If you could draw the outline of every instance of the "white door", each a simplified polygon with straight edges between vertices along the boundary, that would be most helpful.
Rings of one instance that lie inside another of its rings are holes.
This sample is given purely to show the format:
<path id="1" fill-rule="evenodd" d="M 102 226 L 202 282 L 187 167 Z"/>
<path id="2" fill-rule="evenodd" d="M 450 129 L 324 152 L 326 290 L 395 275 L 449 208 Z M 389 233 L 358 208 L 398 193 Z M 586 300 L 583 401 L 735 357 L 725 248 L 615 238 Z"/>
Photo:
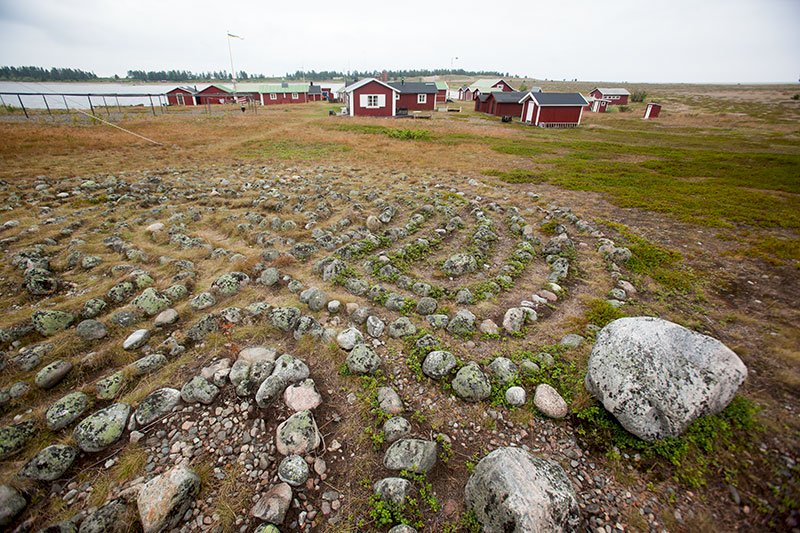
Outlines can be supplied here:
<path id="1" fill-rule="evenodd" d="M 649 104 L 646 108 L 646 113 L 645 111 L 644 119 L 649 119 L 650 114 L 651 110 L 651 106 Z"/>
<path id="2" fill-rule="evenodd" d="M 533 116 L 533 110 L 534 106 L 533 101 L 528 101 L 527 104 L 527 112 L 525 120 L 527 122 L 532 122 Z"/>

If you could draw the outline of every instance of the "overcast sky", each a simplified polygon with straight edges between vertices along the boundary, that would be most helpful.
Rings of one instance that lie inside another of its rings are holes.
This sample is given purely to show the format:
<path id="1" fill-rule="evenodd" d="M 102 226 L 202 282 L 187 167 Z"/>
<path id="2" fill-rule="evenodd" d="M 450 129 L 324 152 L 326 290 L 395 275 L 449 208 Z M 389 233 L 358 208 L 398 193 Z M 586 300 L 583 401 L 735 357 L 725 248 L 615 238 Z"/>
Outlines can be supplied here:
<path id="1" fill-rule="evenodd" d="M 353 0 L 345 1 L 247 0 L 0 0 L 0 64 L 72 67 L 93 71 L 100 76 L 125 75 L 127 70 L 230 70 L 226 31 L 245 37 L 232 43 L 235 69 L 277 76 L 297 70 L 355 70 L 450 67 L 493 70 L 537 78 L 645 82 L 796 82 L 800 76 L 800 0 L 681 0 L 646 2 L 639 0 L 555 0 L 457 2 Z"/>

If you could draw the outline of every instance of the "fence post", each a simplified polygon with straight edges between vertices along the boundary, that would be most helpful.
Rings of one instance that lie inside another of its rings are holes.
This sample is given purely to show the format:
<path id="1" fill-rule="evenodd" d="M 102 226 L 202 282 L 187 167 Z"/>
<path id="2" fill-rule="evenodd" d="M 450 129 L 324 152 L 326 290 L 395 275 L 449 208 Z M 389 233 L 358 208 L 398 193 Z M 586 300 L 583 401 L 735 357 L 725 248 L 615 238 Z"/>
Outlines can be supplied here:
<path id="1" fill-rule="evenodd" d="M 2 96 L 2 94 L 0 94 L 0 105 L 1 103 L 4 108 L 6 105 Z"/>
<path id="2" fill-rule="evenodd" d="M 104 106 L 107 113 L 107 117 L 110 118 L 110 111 L 109 113 L 106 97 L 104 96 L 102 97 Z"/>
<path id="3" fill-rule="evenodd" d="M 118 111 L 121 115 L 122 113 L 118 97 L 118 95 L 115 95 L 116 105 L 117 103 Z"/>
<path id="4" fill-rule="evenodd" d="M 63 95 L 62 96 L 64 103 L 65 108 L 68 112 L 69 109 L 66 97 L 67 96 Z"/>
<path id="5" fill-rule="evenodd" d="M 43 93 L 42 98 L 43 96 L 43 100 L 49 115 L 52 116 L 52 113 L 50 109 L 45 95 Z"/>
<path id="6" fill-rule="evenodd" d="M 91 100 L 91 96 L 89 96 L 87 95 L 88 100 L 90 105 L 90 109 L 93 116 L 95 115 L 95 113 L 93 105 Z"/>
<path id="7" fill-rule="evenodd" d="M 26 118 L 30 118 L 29 117 L 28 113 L 22 101 L 21 97 L 22 96 L 18 94 L 17 97 L 18 95 L 19 102 L 23 110 L 26 117 Z"/>
<path id="8" fill-rule="evenodd" d="M 148 95 L 148 96 L 150 103 L 152 112 L 155 117 L 156 114 L 152 98 L 152 95 Z"/>

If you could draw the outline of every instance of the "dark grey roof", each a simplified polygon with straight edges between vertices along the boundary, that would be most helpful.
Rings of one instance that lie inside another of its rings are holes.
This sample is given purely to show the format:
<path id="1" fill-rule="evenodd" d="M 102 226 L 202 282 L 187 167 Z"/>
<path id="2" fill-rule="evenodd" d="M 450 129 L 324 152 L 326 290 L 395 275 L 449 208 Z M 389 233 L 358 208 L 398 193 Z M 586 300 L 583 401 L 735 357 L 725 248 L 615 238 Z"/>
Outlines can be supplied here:
<path id="1" fill-rule="evenodd" d="M 527 91 L 510 91 L 502 92 L 498 91 L 490 93 L 494 98 L 496 102 L 501 103 L 518 103 L 527 93 Z"/>
<path id="2" fill-rule="evenodd" d="M 582 106 L 587 105 L 587 103 L 583 96 L 579 93 L 551 93 L 543 92 L 541 93 L 534 93 L 535 100 L 542 105 L 578 105 Z"/>
<path id="3" fill-rule="evenodd" d="M 310 85 L 309 87 L 308 94 L 321 94 L 321 87 L 317 85 Z"/>
<path id="4" fill-rule="evenodd" d="M 388 84 L 401 93 L 420 94 L 437 94 L 437 88 L 434 83 L 412 82 L 392 82 Z"/>
<path id="5" fill-rule="evenodd" d="M 483 94 L 479 94 L 477 98 L 482 102 L 484 102 L 487 100 L 491 93 L 487 94 L 485 93 L 481 93 Z"/>

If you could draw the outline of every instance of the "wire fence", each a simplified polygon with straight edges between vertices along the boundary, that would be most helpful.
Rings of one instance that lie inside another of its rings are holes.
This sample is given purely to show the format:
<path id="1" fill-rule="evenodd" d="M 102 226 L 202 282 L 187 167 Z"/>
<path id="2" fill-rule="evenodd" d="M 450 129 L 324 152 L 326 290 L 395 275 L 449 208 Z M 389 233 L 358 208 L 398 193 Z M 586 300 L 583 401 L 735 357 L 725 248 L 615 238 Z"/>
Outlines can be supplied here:
<path id="1" fill-rule="evenodd" d="M 261 101 L 249 95 L 226 93 L 207 93 L 193 99 L 189 97 L 182 103 L 167 93 L 66 93 L 44 92 L 18 92 L 0 91 L 0 103 L 3 115 L 10 118 L 24 118 L 30 120 L 52 119 L 56 120 L 77 114 L 82 117 L 104 117 L 109 120 L 125 118 L 130 114 L 140 113 L 155 116 L 176 112 L 214 113 L 235 111 L 256 113 Z"/>

